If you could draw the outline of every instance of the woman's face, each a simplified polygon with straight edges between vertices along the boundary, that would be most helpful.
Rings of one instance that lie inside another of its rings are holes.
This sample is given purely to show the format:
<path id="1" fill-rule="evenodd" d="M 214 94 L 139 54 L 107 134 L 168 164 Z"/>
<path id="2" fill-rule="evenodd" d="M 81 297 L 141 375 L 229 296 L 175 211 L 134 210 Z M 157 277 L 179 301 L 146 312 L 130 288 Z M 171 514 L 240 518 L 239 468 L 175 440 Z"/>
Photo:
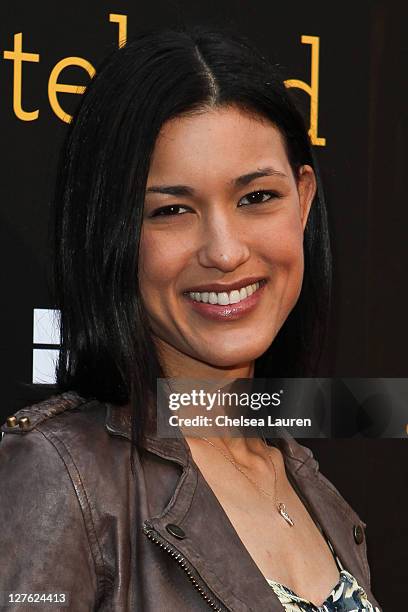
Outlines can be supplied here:
<path id="1" fill-rule="evenodd" d="M 303 166 L 297 181 L 293 175 L 280 133 L 271 123 L 232 107 L 213 110 L 194 116 L 173 119 L 164 125 L 156 143 L 148 176 L 140 250 L 139 279 L 141 293 L 158 347 L 163 351 L 216 367 L 230 367 L 251 362 L 267 350 L 298 299 L 303 278 L 303 231 L 316 187 L 314 172 L 310 166 Z"/>

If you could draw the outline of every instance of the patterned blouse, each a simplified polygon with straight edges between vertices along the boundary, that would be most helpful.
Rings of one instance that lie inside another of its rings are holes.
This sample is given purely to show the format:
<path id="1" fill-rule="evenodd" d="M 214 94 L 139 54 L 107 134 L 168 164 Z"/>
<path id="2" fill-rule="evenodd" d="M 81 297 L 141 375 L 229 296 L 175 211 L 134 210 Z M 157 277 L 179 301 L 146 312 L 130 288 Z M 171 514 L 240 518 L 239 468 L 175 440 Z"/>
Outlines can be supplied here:
<path id="1" fill-rule="evenodd" d="M 311 602 L 298 596 L 290 589 L 284 585 L 269 579 L 267 581 L 274 591 L 286 612 L 381 612 L 378 607 L 374 607 L 368 600 L 365 592 L 363 588 L 359 586 L 354 576 L 344 569 L 338 557 L 334 554 L 334 550 L 329 540 L 329 545 L 335 558 L 340 573 L 340 577 L 338 582 L 321 606 L 317 606 Z"/>

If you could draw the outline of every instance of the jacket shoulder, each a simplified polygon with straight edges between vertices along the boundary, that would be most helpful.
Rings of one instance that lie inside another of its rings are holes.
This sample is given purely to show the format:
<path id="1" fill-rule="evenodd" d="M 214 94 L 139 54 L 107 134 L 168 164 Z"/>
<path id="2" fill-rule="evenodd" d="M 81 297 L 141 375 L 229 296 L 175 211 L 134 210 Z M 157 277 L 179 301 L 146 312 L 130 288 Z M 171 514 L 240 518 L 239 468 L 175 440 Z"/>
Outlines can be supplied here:
<path id="1" fill-rule="evenodd" d="M 0 591 L 31 592 L 49 592 L 50 584 L 68 597 L 70 610 L 94 610 L 103 586 L 105 568 L 99 560 L 101 556 L 92 521 L 91 509 L 81 478 L 77 473 L 69 454 L 56 436 L 43 434 L 49 423 L 59 420 L 55 416 L 65 414 L 84 404 L 85 400 L 72 393 L 66 393 L 20 410 L 13 414 L 18 424 L 1 426 L 2 438 L 0 442 L 0 524 L 6 528 L 0 530 L 0 549 L 12 551 L 6 564 L 1 564 L 0 579 Z"/>
<path id="2" fill-rule="evenodd" d="M 1 435 L 10 434 L 26 434 L 44 422 L 62 413 L 84 407 L 93 400 L 85 399 L 75 392 L 70 391 L 68 392 L 51 396 L 49 399 L 23 408 L 13 414 L 8 416 L 6 422 L 0 427 Z"/>

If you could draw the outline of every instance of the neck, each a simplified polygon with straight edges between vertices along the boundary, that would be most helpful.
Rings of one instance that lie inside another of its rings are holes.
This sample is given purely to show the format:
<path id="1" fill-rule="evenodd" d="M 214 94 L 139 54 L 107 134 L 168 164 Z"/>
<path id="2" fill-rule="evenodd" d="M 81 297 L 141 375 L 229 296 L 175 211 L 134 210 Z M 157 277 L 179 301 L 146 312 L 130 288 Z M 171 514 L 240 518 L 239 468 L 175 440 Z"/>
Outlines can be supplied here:
<path id="1" fill-rule="evenodd" d="M 223 380 L 227 387 L 233 380 L 243 378 L 254 378 L 254 361 L 236 364 L 224 367 L 220 367 L 200 361 L 176 349 L 160 339 L 156 338 L 156 344 L 166 378 L 189 379 L 202 380 L 206 391 L 211 391 L 208 381 L 212 380 L 216 381 Z M 213 437 L 210 433 L 208 437 L 214 445 L 228 452 L 243 464 L 251 465 L 251 459 L 255 456 L 265 458 L 267 450 L 264 442 L 258 438 L 249 438 L 227 435 Z M 208 449 L 207 443 L 202 438 L 185 435 L 186 440 L 191 448 L 204 445 Z"/>

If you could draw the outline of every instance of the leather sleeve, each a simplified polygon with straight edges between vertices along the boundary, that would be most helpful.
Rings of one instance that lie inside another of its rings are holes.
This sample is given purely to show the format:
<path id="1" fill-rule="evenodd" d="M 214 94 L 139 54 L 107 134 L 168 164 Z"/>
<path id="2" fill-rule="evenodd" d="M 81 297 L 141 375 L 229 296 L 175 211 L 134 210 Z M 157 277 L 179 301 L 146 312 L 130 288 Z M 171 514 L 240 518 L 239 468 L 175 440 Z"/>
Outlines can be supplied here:
<path id="1" fill-rule="evenodd" d="M 0 609 L 15 612 L 30 610 L 79 612 L 90 611 L 96 609 L 97 585 L 95 565 L 81 508 L 76 491 L 62 455 L 57 447 L 39 430 L 35 429 L 25 434 L 5 434 L 0 442 L 0 590 L 2 599 Z M 62 603 L 30 604 L 5 603 L 9 600 L 8 593 L 17 593 L 55 595 L 65 592 L 70 602 L 65 607 Z"/>

